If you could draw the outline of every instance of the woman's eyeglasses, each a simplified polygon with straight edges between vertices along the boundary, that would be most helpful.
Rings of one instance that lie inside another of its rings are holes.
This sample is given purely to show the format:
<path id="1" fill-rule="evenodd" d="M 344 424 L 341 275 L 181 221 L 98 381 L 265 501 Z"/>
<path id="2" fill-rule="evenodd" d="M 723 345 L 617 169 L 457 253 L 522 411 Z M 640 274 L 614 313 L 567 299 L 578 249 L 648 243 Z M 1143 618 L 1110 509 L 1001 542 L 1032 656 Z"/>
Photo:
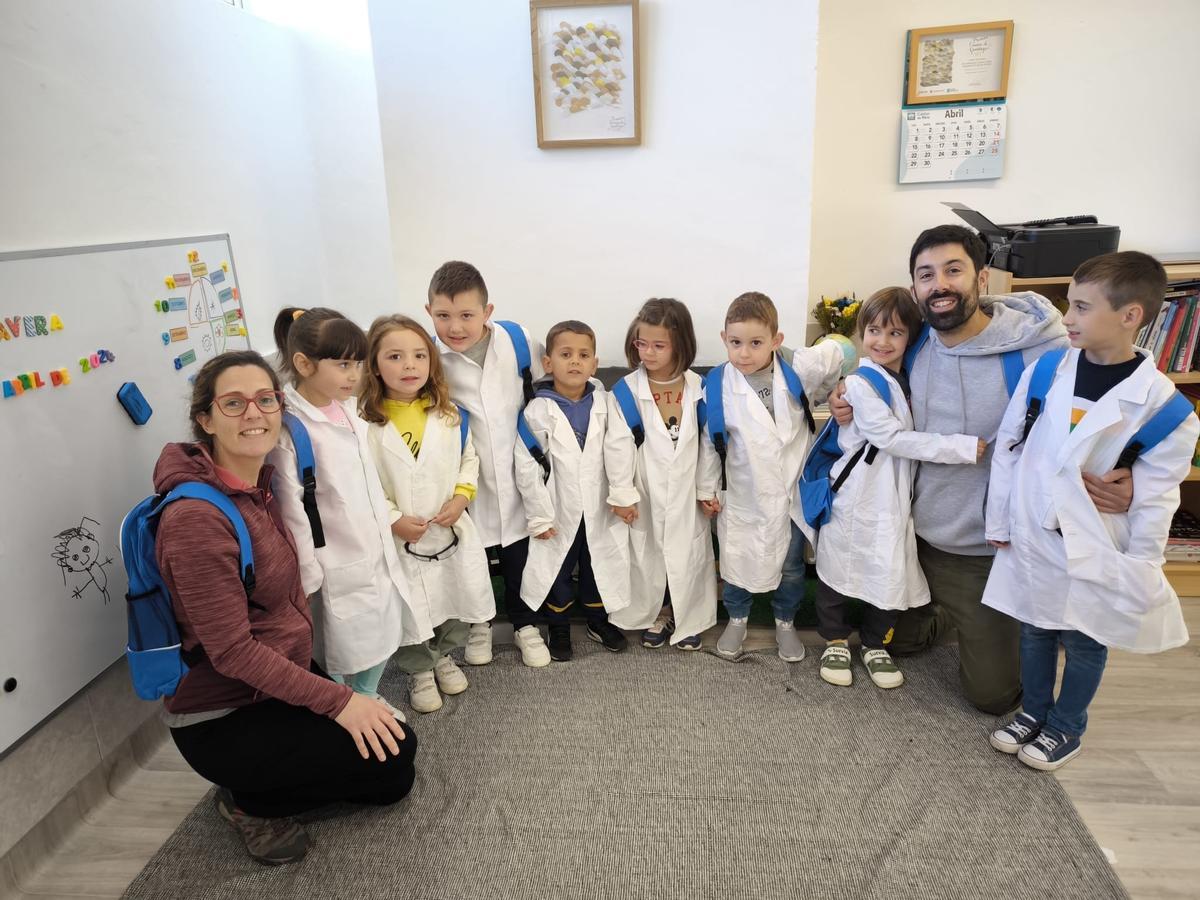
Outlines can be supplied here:
<path id="1" fill-rule="evenodd" d="M 265 390 L 257 393 L 252 397 L 247 397 L 239 393 L 230 393 L 219 396 L 214 400 L 214 404 L 220 412 L 229 417 L 238 417 L 243 416 L 252 402 L 262 414 L 271 414 L 281 411 L 283 404 L 283 395 L 280 391 Z"/>

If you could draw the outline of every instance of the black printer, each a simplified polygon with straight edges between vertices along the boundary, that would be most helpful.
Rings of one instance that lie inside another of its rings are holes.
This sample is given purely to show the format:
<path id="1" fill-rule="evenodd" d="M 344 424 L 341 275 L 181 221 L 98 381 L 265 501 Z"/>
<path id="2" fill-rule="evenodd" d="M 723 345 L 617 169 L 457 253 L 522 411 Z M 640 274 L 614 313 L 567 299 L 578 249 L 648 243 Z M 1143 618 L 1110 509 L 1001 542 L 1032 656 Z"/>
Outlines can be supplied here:
<path id="1" fill-rule="evenodd" d="M 1090 258 L 1118 250 L 1120 231 L 1119 226 L 1099 224 L 1097 218 L 1089 215 L 1030 221 L 1017 224 L 997 225 L 979 213 L 959 203 L 947 202 L 947 206 L 966 222 L 977 230 L 987 243 L 989 265 L 1012 272 L 1015 277 L 1029 278 L 1070 276 L 1078 265 Z"/>

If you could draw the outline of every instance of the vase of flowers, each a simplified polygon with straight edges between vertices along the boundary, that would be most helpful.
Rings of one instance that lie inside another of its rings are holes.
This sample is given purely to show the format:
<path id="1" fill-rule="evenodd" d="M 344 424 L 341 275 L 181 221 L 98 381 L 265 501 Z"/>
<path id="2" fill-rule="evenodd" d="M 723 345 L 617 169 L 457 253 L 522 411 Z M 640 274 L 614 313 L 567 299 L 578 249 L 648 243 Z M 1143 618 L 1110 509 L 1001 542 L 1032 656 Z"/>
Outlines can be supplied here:
<path id="1" fill-rule="evenodd" d="M 861 303 L 857 300 L 852 292 L 834 298 L 823 296 L 813 309 L 813 317 L 818 323 L 826 335 L 838 334 L 848 337 L 854 335 L 857 316 Z"/>

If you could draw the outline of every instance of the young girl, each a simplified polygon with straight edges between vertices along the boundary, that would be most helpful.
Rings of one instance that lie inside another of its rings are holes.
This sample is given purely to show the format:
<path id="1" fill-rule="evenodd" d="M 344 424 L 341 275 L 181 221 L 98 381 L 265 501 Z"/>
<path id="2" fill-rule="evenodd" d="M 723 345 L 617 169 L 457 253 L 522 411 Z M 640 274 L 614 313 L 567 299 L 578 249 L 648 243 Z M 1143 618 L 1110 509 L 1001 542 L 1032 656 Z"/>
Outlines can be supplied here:
<path id="1" fill-rule="evenodd" d="M 701 395 L 702 379 L 690 370 L 698 346 L 687 306 L 674 299 L 647 300 L 631 324 L 626 337 L 626 356 L 634 371 L 623 379 L 636 403 L 645 437 L 638 451 L 634 482 L 642 499 L 631 525 L 631 605 L 611 615 L 612 622 L 625 630 L 643 629 L 642 646 L 658 648 L 669 641 L 681 650 L 700 650 L 702 632 L 716 623 L 716 578 L 710 525 L 696 500 L 697 468 L 702 446 L 696 408 Z M 609 393 L 611 427 L 630 428 L 614 393 Z"/>
<path id="2" fill-rule="evenodd" d="M 892 688 L 902 685 L 903 677 L 885 648 L 900 611 L 929 603 L 927 583 L 917 562 L 915 533 L 910 513 L 914 461 L 973 464 L 981 460 L 987 443 L 975 436 L 914 433 L 906 379 L 902 366 L 909 340 L 916 337 L 922 325 L 921 315 L 908 289 L 898 287 L 879 290 L 862 304 L 857 320 L 857 332 L 867 357 L 859 367 L 880 373 L 890 390 L 888 405 L 865 376 L 851 375 L 846 378 L 846 397 L 855 409 L 854 423 L 838 433 L 842 455 L 829 474 L 834 483 L 860 449 L 864 451 L 834 495 L 831 520 L 819 529 L 816 545 L 818 633 L 827 641 L 820 668 L 821 679 L 836 685 L 852 684 L 851 655 L 848 646 L 847 598 L 865 600 L 861 634 L 863 664 L 877 687 Z"/>
<path id="3" fill-rule="evenodd" d="M 439 353 L 425 330 L 407 316 L 395 315 L 378 318 L 371 327 L 367 343 L 368 370 L 359 413 L 368 423 L 368 445 L 386 495 L 397 554 L 410 584 L 419 585 L 421 602 L 409 604 L 419 630 L 433 633 L 430 640 L 400 649 L 395 661 L 410 677 L 410 703 L 417 712 L 431 712 L 442 707 L 441 693 L 453 695 L 466 690 L 469 681 L 447 653 L 467 645 L 470 623 L 487 622 L 496 615 L 486 553 L 466 507 L 475 495 L 479 462 L 469 436 L 464 440 L 460 412 L 450 400 Z"/>
<path id="4" fill-rule="evenodd" d="M 306 429 L 315 456 L 316 505 L 323 534 L 323 546 L 318 546 L 304 504 L 304 487 L 298 474 L 295 448 L 287 428 L 269 459 L 274 468 L 276 491 L 285 521 L 295 540 L 304 592 L 314 602 L 314 655 L 333 677 L 360 693 L 380 699 L 377 688 L 388 660 L 399 646 L 429 638 L 404 607 L 414 594 L 399 563 L 391 536 L 389 508 L 367 446 L 367 425 L 356 416 L 356 390 L 367 348 L 366 336 L 358 326 L 333 310 L 318 308 L 305 310 L 288 307 L 279 312 L 275 325 L 275 339 L 280 351 L 280 367 L 289 383 L 284 390 L 286 406 Z"/>

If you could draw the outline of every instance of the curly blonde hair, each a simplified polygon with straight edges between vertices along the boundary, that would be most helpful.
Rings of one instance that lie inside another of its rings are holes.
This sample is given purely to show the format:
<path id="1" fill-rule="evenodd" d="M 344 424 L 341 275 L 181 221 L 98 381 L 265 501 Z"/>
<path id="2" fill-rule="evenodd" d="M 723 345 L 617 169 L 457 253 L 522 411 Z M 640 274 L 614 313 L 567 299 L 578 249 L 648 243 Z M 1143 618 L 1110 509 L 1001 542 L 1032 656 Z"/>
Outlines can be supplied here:
<path id="1" fill-rule="evenodd" d="M 458 409 L 450 399 L 440 355 L 433 341 L 423 327 L 413 319 L 399 314 L 378 317 L 372 324 L 367 335 L 366 375 L 365 382 L 359 405 L 359 414 L 365 420 L 374 424 L 384 425 L 389 421 L 383 407 L 387 390 L 378 368 L 378 356 L 384 339 L 391 333 L 398 330 L 407 330 L 416 334 L 423 340 L 429 355 L 429 378 L 418 395 L 428 401 L 430 410 L 435 411 L 444 417 L 453 425 L 459 422 Z"/>

